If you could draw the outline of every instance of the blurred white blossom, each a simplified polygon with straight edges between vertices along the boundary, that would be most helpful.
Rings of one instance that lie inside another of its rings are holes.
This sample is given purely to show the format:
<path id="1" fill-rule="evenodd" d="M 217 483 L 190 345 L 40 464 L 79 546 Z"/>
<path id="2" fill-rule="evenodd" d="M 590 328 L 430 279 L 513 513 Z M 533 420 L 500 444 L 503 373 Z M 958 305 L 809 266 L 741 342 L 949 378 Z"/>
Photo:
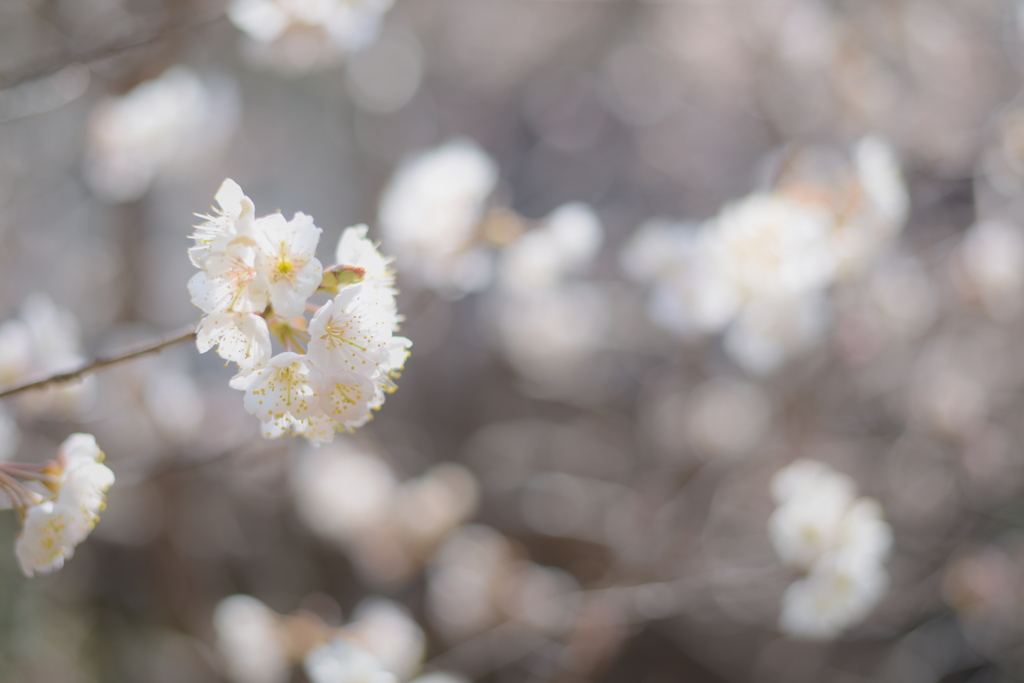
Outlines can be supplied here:
<path id="1" fill-rule="evenodd" d="M 778 506 L 768 520 L 769 533 L 777 554 L 789 565 L 808 572 L 806 577 L 791 585 L 784 595 L 780 627 L 789 634 L 805 638 L 830 639 L 864 619 L 884 593 L 888 578 L 883 565 L 892 545 L 892 531 L 883 519 L 880 505 L 871 498 L 856 498 L 856 486 L 851 478 L 818 461 L 798 460 L 774 474 L 770 488 Z"/>
<path id="2" fill-rule="evenodd" d="M 419 671 L 426 651 L 426 640 L 425 635 L 408 610 L 396 602 L 382 598 L 369 598 L 358 604 L 353 614 L 353 620 L 348 629 L 359 643 L 380 660 L 381 665 L 400 680 L 408 680 Z"/>
<path id="3" fill-rule="evenodd" d="M 759 375 L 777 370 L 789 359 L 822 341 L 831 321 L 829 288 L 838 281 L 859 274 L 889 246 L 906 219 L 909 201 L 893 151 L 882 141 L 867 136 L 854 148 L 853 159 L 837 179 L 822 177 L 791 179 L 784 177 L 774 192 L 754 194 L 723 207 L 716 217 L 699 225 L 650 221 L 634 234 L 621 256 L 622 267 L 633 280 L 650 285 L 648 315 L 657 324 L 685 339 L 725 330 L 725 348 L 747 370 Z"/>
<path id="4" fill-rule="evenodd" d="M 222 148 L 234 131 L 240 109 L 235 84 L 226 78 L 204 79 L 186 66 L 174 66 L 157 78 L 140 84 L 122 97 L 105 99 L 94 110 L 89 122 L 85 155 L 85 177 L 93 191 L 104 201 L 117 203 L 135 200 L 141 197 L 160 174 L 169 171 L 179 172 L 192 168 Z"/>
<path id="5" fill-rule="evenodd" d="M 410 281 L 423 286 L 455 294 L 478 290 L 487 285 L 491 278 L 491 256 L 487 248 L 479 243 L 479 228 L 487 199 L 498 182 L 498 170 L 493 160 L 473 141 L 457 139 L 405 159 L 391 179 L 380 200 L 379 215 L 385 246 L 396 255 Z"/>
<path id="6" fill-rule="evenodd" d="M 228 16 L 232 23 L 251 39 L 247 54 L 256 65 L 291 75 L 299 74 L 336 65 L 341 62 L 347 53 L 364 48 L 377 39 L 384 14 L 390 9 L 393 0 L 233 0 L 228 9 Z"/>
<path id="7" fill-rule="evenodd" d="M 278 616 L 259 600 L 248 595 L 232 595 L 220 601 L 213 614 L 213 624 L 217 638 L 217 648 L 225 668 L 226 676 L 235 683 L 284 683 L 290 676 L 290 668 Z"/>
<path id="8" fill-rule="evenodd" d="M 296 507 L 303 521 L 317 534 L 348 552 L 359 571 L 374 582 L 387 583 L 406 580 L 426 559 L 447 534 L 471 517 L 477 506 L 478 487 L 472 474 L 459 464 L 443 463 L 431 468 L 420 477 L 399 482 L 390 467 L 380 458 L 361 451 L 346 439 L 329 447 L 306 453 L 296 461 L 291 478 Z"/>

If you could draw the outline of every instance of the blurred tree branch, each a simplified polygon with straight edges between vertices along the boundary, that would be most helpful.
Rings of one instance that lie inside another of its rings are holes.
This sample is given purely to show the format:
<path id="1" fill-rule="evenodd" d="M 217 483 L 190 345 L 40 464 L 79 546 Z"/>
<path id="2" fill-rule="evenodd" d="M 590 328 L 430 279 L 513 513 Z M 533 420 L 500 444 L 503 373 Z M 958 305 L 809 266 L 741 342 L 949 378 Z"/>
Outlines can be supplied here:
<path id="1" fill-rule="evenodd" d="M 216 15 L 190 22 L 182 22 L 172 19 L 150 29 L 137 31 L 77 53 L 54 56 L 7 74 L 0 73 L 0 89 L 9 88 L 56 73 L 70 64 L 79 63 L 87 64 L 91 62 L 114 56 L 122 52 L 159 41 L 179 33 L 192 31 L 213 24 L 224 17 L 223 12 Z"/>
<path id="2" fill-rule="evenodd" d="M 179 343 L 195 339 L 196 333 L 194 324 L 189 324 L 184 327 L 162 336 L 156 339 L 129 347 L 111 354 L 103 355 L 75 369 L 62 372 L 14 386 L 0 391 L 0 398 L 11 396 L 28 390 L 45 387 L 52 384 L 70 382 L 96 370 L 144 355 L 159 352 L 166 348 Z"/>

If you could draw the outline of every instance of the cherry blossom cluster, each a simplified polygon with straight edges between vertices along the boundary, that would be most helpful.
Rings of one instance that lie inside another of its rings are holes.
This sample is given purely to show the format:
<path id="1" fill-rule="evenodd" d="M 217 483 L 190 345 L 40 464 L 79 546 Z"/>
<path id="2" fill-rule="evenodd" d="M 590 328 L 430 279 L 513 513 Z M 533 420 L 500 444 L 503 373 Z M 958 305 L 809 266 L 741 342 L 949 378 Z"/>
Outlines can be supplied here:
<path id="1" fill-rule="evenodd" d="M 856 484 L 851 478 L 818 461 L 797 460 L 775 474 L 771 482 L 771 492 L 778 505 L 768 521 L 769 534 L 777 553 L 784 562 L 807 574 L 789 586 L 783 598 L 780 626 L 786 632 L 799 637 L 815 639 L 834 639 L 845 629 L 863 620 L 883 595 L 888 584 L 888 577 L 883 564 L 892 547 L 892 530 L 883 519 L 881 505 L 874 499 L 856 496 Z"/>
<path id="2" fill-rule="evenodd" d="M 409 339 L 393 335 L 398 330 L 394 281 L 389 262 L 366 237 L 365 225 L 344 230 L 336 251 L 337 264 L 325 270 L 315 254 L 322 231 L 307 214 L 297 213 L 288 221 L 279 212 L 256 219 L 253 204 L 236 183 L 226 179 L 215 197 L 220 208 L 195 230 L 190 258 L 199 271 L 188 284 L 193 303 L 205 313 L 197 329 L 197 346 L 202 353 L 216 346 L 219 356 L 239 366 L 229 385 L 245 392 L 244 408 L 263 422 L 263 436 L 302 435 L 315 444 L 331 441 L 338 430 L 351 430 L 365 423 L 395 387 L 394 381 L 408 357 Z M 318 307 L 308 301 L 316 293 L 334 297 Z M 272 336 L 284 346 L 284 352 L 273 353 Z"/>
<path id="3" fill-rule="evenodd" d="M 67 559 L 72 557 L 75 547 L 87 537 L 99 519 L 99 514 L 105 507 L 105 493 L 114 481 L 114 473 L 103 464 L 104 455 L 91 434 L 77 433 L 67 438 L 60 447 L 57 460 L 43 464 L 5 462 L 0 463 L 0 493 L 5 507 L 14 507 L 18 512 L 23 526 L 15 544 L 15 550 L 22 572 L 30 577 L 37 573 L 49 573 L 62 567 Z M 38 486 L 31 488 L 23 482 L 30 482 Z"/>
<path id="4" fill-rule="evenodd" d="M 825 295 L 829 286 L 867 270 L 888 247 L 905 222 L 909 201 L 894 152 L 879 139 L 867 137 L 855 147 L 850 164 L 831 173 L 821 173 L 814 164 L 791 163 L 774 190 L 756 193 L 723 207 L 717 216 L 702 223 L 649 222 L 637 232 L 623 256 L 623 267 L 633 279 L 653 285 L 648 311 L 653 322 L 684 338 L 723 332 L 726 350 L 745 369 L 760 374 L 774 371 L 793 355 L 815 344 L 822 336 L 829 320 L 829 303 Z"/>

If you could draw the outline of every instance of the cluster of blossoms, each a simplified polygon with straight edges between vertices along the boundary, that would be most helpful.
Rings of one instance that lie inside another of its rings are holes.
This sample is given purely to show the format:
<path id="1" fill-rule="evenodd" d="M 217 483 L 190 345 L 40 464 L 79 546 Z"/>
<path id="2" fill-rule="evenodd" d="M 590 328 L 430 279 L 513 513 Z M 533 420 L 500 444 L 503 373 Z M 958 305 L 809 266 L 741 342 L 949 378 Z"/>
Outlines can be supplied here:
<path id="1" fill-rule="evenodd" d="M 251 38 L 250 58 L 257 63 L 281 71 L 297 74 L 338 64 L 347 52 L 361 49 L 372 43 L 378 37 L 383 16 L 390 8 L 393 0 L 235 0 L 229 5 L 228 15 L 233 24 Z"/>
<path id="2" fill-rule="evenodd" d="M 114 473 L 102 463 L 104 455 L 91 434 L 76 433 L 67 438 L 60 447 L 57 461 L 39 465 L 8 462 L 0 463 L 0 494 L 6 507 L 14 507 L 21 517 L 22 529 L 16 541 L 15 551 L 22 571 L 30 577 L 37 573 L 48 573 L 61 568 L 73 554 L 75 547 L 87 537 L 99 519 L 98 513 L 105 508 L 105 493 L 114 481 Z M 39 483 L 43 493 L 30 488 L 20 480 Z"/>
<path id="3" fill-rule="evenodd" d="M 827 287 L 864 270 L 891 242 L 904 223 L 908 210 L 907 194 L 893 152 L 878 139 L 866 138 L 857 145 L 852 166 L 830 175 L 796 168 L 773 192 L 755 194 L 723 208 L 717 217 L 698 225 L 655 221 L 644 226 L 633 238 L 623 257 L 623 267 L 632 278 L 654 285 L 648 308 L 653 321 L 683 338 L 723 331 L 727 350 L 743 367 L 758 374 L 773 371 L 791 356 L 815 343 L 824 332 L 828 318 Z"/>
<path id="4" fill-rule="evenodd" d="M 229 385 L 245 392 L 244 407 L 263 422 L 263 436 L 303 435 L 316 444 L 332 440 L 337 429 L 350 430 L 365 423 L 395 387 L 394 380 L 407 358 L 410 340 L 393 335 L 398 326 L 393 275 L 386 260 L 366 237 L 366 226 L 345 229 L 335 252 L 338 264 L 325 270 L 315 255 L 321 232 L 311 217 L 298 212 L 289 222 L 279 212 L 256 219 L 252 202 L 235 182 L 226 179 L 215 197 L 221 209 L 196 228 L 190 258 L 199 271 L 188 284 L 193 303 L 205 313 L 197 329 L 197 345 L 201 353 L 217 346 L 217 353 L 240 369 Z M 318 291 L 335 297 L 318 308 L 307 302 Z M 273 355 L 271 335 L 282 343 L 286 351 Z M 304 314 L 315 311 L 308 324 Z"/>
<path id="5" fill-rule="evenodd" d="M 253 596 L 233 595 L 222 600 L 216 608 L 213 619 L 217 637 L 217 645 L 228 679 L 239 683 L 283 683 L 291 678 L 293 665 L 301 663 L 311 683 L 395 683 L 412 679 L 421 668 L 425 649 L 425 635 L 407 610 L 392 601 L 380 598 L 367 598 L 357 605 L 350 623 L 343 627 L 331 626 L 313 613 L 301 611 L 291 615 L 279 615 Z"/>
<path id="6" fill-rule="evenodd" d="M 771 482 L 772 494 L 778 505 L 768 521 L 769 534 L 777 553 L 785 563 L 807 573 L 789 586 L 783 598 L 780 626 L 786 632 L 799 637 L 821 639 L 835 638 L 845 629 L 863 620 L 882 596 L 889 582 L 883 564 L 892 546 L 892 530 L 883 519 L 880 505 L 874 499 L 856 496 L 856 485 L 851 478 L 817 461 L 798 460 L 776 473 Z"/>

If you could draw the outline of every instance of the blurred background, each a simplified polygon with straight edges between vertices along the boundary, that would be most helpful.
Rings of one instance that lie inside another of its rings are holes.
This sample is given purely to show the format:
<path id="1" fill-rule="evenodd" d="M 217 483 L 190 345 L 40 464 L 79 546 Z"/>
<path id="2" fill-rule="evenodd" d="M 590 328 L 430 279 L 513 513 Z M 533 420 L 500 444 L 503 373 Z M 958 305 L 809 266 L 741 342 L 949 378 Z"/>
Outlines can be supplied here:
<path id="1" fill-rule="evenodd" d="M 318 255 L 328 266 L 342 228 L 363 222 L 396 260 L 403 332 L 414 344 L 398 389 L 370 424 L 315 450 L 301 439 L 263 440 L 221 360 L 188 344 L 100 372 L 77 387 L 5 401 L 0 419 L 0 451 L 9 459 L 43 462 L 72 431 L 94 432 L 117 478 L 101 521 L 62 571 L 25 580 L 10 549 L 0 553 L 0 680 L 14 682 L 305 682 L 301 668 L 276 660 L 244 671 L 248 631 L 216 608 L 230 594 L 251 595 L 281 616 L 294 646 L 303 623 L 376 630 L 404 681 L 423 668 L 486 682 L 991 682 L 1024 680 L 1024 363 L 1020 293 L 1024 290 L 1024 7 L 1014 0 L 311 0 L 0 0 L 0 385 L 58 370 L 199 319 L 186 290 L 191 227 L 226 177 L 234 178 L 264 213 L 305 211 L 324 230 Z M 795 639 L 779 630 L 780 600 L 799 573 L 779 560 L 767 531 L 771 475 L 798 457 L 829 463 L 880 503 L 896 540 L 886 566 L 889 587 L 868 616 L 829 641 Z M 807 251 L 759 255 L 757 241 L 706 245 L 709 237 L 767 219 L 749 207 L 765 196 L 825 212 L 856 243 L 816 271 Z M 741 300 L 711 292 L 721 249 L 743 252 Z M 758 292 L 782 281 L 788 257 L 801 274 L 799 290 L 764 305 Z M 9 512 L 0 521 L 0 547 L 13 548 L 19 521 Z"/>

